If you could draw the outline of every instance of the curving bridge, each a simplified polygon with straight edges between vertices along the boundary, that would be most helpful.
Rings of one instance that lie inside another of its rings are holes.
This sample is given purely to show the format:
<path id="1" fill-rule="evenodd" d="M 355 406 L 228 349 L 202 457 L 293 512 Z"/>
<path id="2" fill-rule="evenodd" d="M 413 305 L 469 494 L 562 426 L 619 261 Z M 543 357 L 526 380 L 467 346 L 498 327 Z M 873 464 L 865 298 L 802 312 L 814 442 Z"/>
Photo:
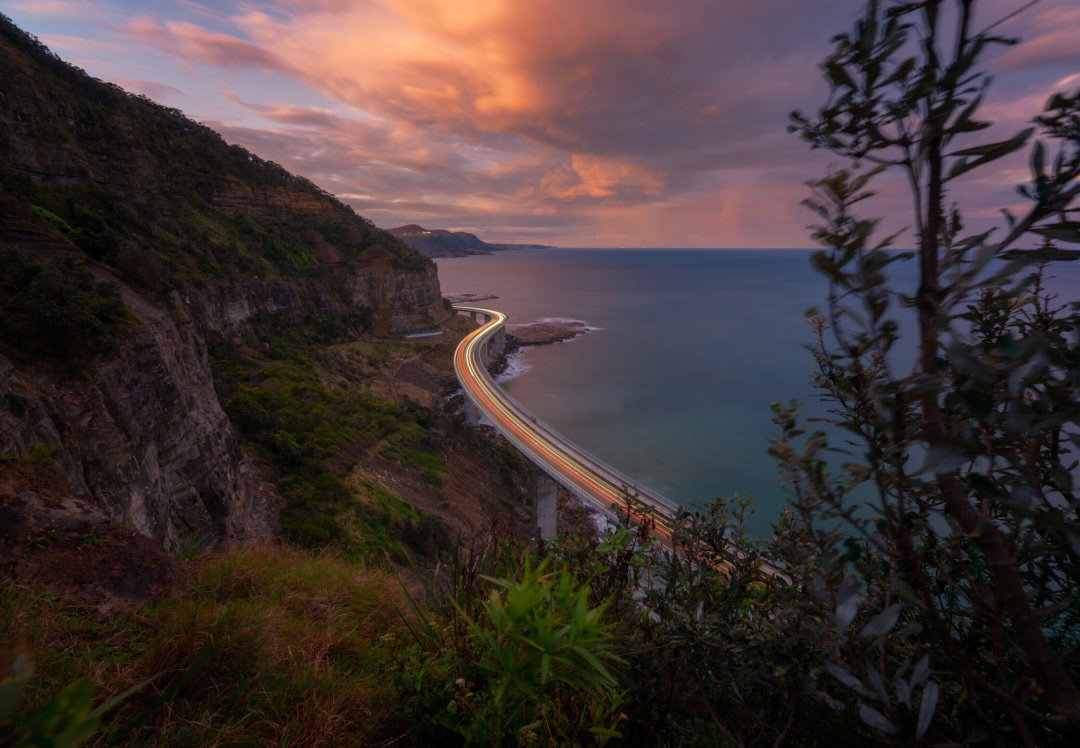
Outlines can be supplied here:
<path id="1" fill-rule="evenodd" d="M 540 470 L 534 481 L 534 500 L 537 516 L 537 529 L 542 538 L 549 539 L 555 535 L 555 482 L 607 516 L 611 516 L 614 509 L 639 521 L 651 519 L 655 533 L 670 547 L 679 508 L 654 492 L 642 487 L 567 440 L 552 428 L 539 421 L 511 398 L 497 385 L 487 369 L 489 349 L 497 355 L 501 354 L 505 339 L 505 315 L 498 311 L 477 307 L 458 305 L 453 308 L 485 323 L 464 337 L 454 352 L 453 364 L 455 373 L 469 402 L 492 422 L 496 429 Z M 787 576 L 772 563 L 762 562 L 761 573 L 768 578 L 787 580 Z M 736 555 L 739 551 L 731 546 L 729 552 Z"/>

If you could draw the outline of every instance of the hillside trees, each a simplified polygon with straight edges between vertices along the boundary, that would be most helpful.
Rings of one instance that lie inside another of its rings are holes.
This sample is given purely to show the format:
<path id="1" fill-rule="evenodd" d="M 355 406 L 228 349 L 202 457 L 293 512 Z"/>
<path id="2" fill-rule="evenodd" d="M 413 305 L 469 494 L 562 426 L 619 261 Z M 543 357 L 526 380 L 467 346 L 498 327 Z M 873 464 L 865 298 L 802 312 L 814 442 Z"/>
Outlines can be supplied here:
<path id="1" fill-rule="evenodd" d="M 849 165 L 812 184 L 813 196 L 806 203 L 821 219 L 813 237 L 826 248 L 813 254 L 814 266 L 831 281 L 826 313 L 818 318 L 817 382 L 830 406 L 829 422 L 845 434 L 842 445 L 818 432 L 807 435 L 792 408 L 778 408 L 782 434 L 773 447 L 794 487 L 797 519 L 783 536 L 808 590 L 835 608 L 828 670 L 856 696 L 861 719 L 884 735 L 903 742 L 924 737 L 931 727 L 951 739 L 972 740 L 971 725 L 1026 744 L 1080 734 L 1080 497 L 1076 492 L 1080 410 L 1080 315 L 1045 291 L 1039 264 L 1078 256 L 1068 245 L 1080 242 L 1080 93 L 1054 96 L 1032 126 L 1001 142 L 980 142 L 980 109 L 991 80 L 979 65 L 990 49 L 1013 42 L 993 35 L 997 19 L 976 17 L 976 0 L 870 3 L 852 31 L 837 35 L 822 67 L 832 91 L 816 115 L 792 114 L 793 128 L 812 145 L 843 157 Z M 1031 182 L 1018 188 L 1027 209 L 1017 216 L 1004 209 L 1004 227 L 971 233 L 949 195 L 961 181 L 1030 145 Z M 858 215 L 872 180 L 901 174 L 911 198 L 915 253 L 886 251 L 895 237 L 877 238 L 877 222 Z M 894 263 L 915 262 L 916 288 L 898 288 Z M 901 326 L 914 317 L 914 363 L 900 349 Z M 1019 249 L 1034 238 L 1053 240 L 1034 250 Z M 836 475 L 827 466 L 838 453 L 845 462 Z"/>

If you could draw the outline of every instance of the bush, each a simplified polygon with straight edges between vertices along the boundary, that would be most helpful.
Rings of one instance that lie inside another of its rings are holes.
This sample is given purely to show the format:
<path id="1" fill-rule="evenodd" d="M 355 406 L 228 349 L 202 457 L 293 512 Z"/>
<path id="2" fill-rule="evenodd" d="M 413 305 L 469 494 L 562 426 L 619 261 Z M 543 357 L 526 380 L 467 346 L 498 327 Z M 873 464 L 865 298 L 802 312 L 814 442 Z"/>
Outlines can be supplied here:
<path id="1" fill-rule="evenodd" d="M 552 556 L 538 564 L 527 551 L 514 573 L 503 577 L 484 577 L 486 598 L 481 604 L 476 597 L 455 609 L 457 620 L 450 625 L 428 625 L 418 639 L 420 646 L 402 655 L 399 683 L 409 696 L 409 713 L 420 721 L 423 740 L 445 739 L 448 732 L 469 745 L 542 742 L 604 742 L 616 736 L 622 697 L 613 668 L 622 663 L 614 653 L 616 636 L 604 605 L 590 606 L 590 587 L 580 585 L 566 568 L 553 568 Z M 475 615 L 467 610 L 479 602 Z M 458 636 L 455 625 L 463 625 Z"/>
<path id="2" fill-rule="evenodd" d="M 833 36 L 833 51 L 821 66 L 832 90 L 816 115 L 793 114 L 792 130 L 843 160 L 843 167 L 815 182 L 807 205 L 821 219 L 813 238 L 825 248 L 811 255 L 815 268 L 828 279 L 827 316 L 816 313 L 816 379 L 833 433 L 807 433 L 792 407 L 776 408 L 781 434 L 773 448 L 795 493 L 796 521 L 787 529 L 788 557 L 811 598 L 832 610 L 826 668 L 877 739 L 906 744 L 914 741 L 1073 744 L 1080 733 L 1080 655 L 1074 610 L 1080 571 L 1080 499 L 1076 491 L 1076 448 L 1080 413 L 1080 314 L 1048 296 L 1041 282 L 1040 264 L 1080 257 L 1080 250 L 1055 247 L 1080 241 L 1080 117 L 1080 92 L 1053 95 L 1034 124 L 999 142 L 987 142 L 984 99 L 991 83 L 985 55 L 997 46 L 1016 43 L 990 34 L 973 0 L 869 3 L 851 31 Z M 1021 201 L 1002 207 L 1003 225 L 972 232 L 956 199 L 993 168 L 1028 145 L 1039 128 L 1043 132 L 1030 146 L 1030 181 L 1017 186 Z M 875 181 L 901 177 L 912 205 L 913 252 L 888 251 L 897 236 L 880 236 L 876 219 L 861 215 Z M 894 264 L 913 263 L 913 283 L 891 273 Z M 906 339 L 915 355 L 902 354 Z M 1044 245 L 1025 249 L 1033 237 Z"/>
<path id="3" fill-rule="evenodd" d="M 17 251 L 0 252 L 0 343 L 8 353 L 18 360 L 47 363 L 69 371 L 77 370 L 86 364 L 88 352 L 108 354 L 117 349 L 119 332 L 128 315 L 118 292 L 112 284 L 95 281 L 90 271 L 68 260 L 59 266 L 30 260 Z"/>

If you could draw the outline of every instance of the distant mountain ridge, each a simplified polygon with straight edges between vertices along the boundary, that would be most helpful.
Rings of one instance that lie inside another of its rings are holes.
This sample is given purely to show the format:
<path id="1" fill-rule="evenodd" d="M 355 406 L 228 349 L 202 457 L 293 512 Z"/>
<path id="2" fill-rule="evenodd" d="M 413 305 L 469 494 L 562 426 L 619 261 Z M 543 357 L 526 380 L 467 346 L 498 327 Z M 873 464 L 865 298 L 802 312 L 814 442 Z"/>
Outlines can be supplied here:
<path id="1" fill-rule="evenodd" d="M 518 249 L 534 249 L 551 248 L 547 245 L 504 243 L 489 243 L 482 240 L 474 234 L 462 231 L 451 231 L 444 229 L 426 229 L 416 224 L 408 224 L 387 230 L 390 234 L 399 238 L 408 245 L 428 257 L 459 257 L 473 255 L 490 254 L 494 252 Z"/>

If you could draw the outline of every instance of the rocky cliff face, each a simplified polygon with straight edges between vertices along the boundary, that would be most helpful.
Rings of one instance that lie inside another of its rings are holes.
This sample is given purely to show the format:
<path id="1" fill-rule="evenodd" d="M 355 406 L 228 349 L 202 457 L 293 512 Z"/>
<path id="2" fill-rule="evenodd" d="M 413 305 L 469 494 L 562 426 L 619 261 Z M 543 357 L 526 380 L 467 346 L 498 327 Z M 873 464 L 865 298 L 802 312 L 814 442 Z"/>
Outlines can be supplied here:
<path id="1" fill-rule="evenodd" d="M 346 288 L 352 306 L 363 305 L 375 310 L 375 331 L 395 333 L 422 328 L 447 319 L 451 313 L 443 306 L 440 292 L 436 268 L 432 263 L 418 272 L 407 273 L 393 268 L 389 257 L 376 257 L 348 277 Z"/>
<path id="2" fill-rule="evenodd" d="M 94 358 L 86 370 L 75 374 L 57 372 L 41 366 L 18 365 L 0 354 L 0 388 L 6 407 L 0 409 L 0 443 L 6 456 L 34 460 L 51 466 L 65 478 L 71 492 L 102 508 L 109 516 L 172 548 L 195 536 L 229 542 L 270 537 L 274 497 L 257 480 L 251 461 L 245 456 L 215 394 L 204 343 L 191 323 L 185 323 L 121 285 L 121 296 L 132 318 L 125 326 L 119 350 L 110 356 Z M 102 279 L 110 277 L 103 268 L 93 268 Z"/>
<path id="3" fill-rule="evenodd" d="M 307 317 L 340 315 L 344 308 L 338 297 L 327 292 L 325 288 L 316 283 L 281 279 L 254 279 L 249 281 L 221 283 L 197 288 L 186 288 L 174 293 L 178 306 L 188 314 L 201 334 L 217 335 L 223 337 L 235 337 L 249 330 L 254 318 L 274 317 L 283 324 L 298 322 Z"/>
<path id="4" fill-rule="evenodd" d="M 59 60 L 0 16 L 0 219 L 0 252 L 16 252 L 36 262 L 74 261 L 100 279 L 116 283 L 130 316 L 117 350 L 89 356 L 90 365 L 78 374 L 62 374 L 0 344 L 0 455 L 44 462 L 62 474 L 74 494 L 87 498 L 114 518 L 172 547 L 203 532 L 227 541 L 269 535 L 272 498 L 260 483 L 218 401 L 207 360 L 205 337 L 243 335 L 255 317 L 275 319 L 282 324 L 323 316 L 351 318 L 364 307 L 376 333 L 400 333 L 446 319 L 434 265 L 310 183 L 223 141 L 216 133 L 171 111 L 90 78 Z M 21 291 L 0 281 L 0 301 Z"/>
<path id="5" fill-rule="evenodd" d="M 371 261 L 351 266 L 343 277 L 344 293 L 337 293 L 319 282 L 287 279 L 252 279 L 185 288 L 175 293 L 176 303 L 191 317 L 200 333 L 232 338 L 247 331 L 255 318 L 273 318 L 283 325 L 319 316 L 345 317 L 364 307 L 372 312 L 372 331 L 378 334 L 401 334 L 444 321 L 449 317 L 440 295 L 436 268 L 430 267 L 418 272 L 395 269 L 389 256 L 374 256 Z"/>

